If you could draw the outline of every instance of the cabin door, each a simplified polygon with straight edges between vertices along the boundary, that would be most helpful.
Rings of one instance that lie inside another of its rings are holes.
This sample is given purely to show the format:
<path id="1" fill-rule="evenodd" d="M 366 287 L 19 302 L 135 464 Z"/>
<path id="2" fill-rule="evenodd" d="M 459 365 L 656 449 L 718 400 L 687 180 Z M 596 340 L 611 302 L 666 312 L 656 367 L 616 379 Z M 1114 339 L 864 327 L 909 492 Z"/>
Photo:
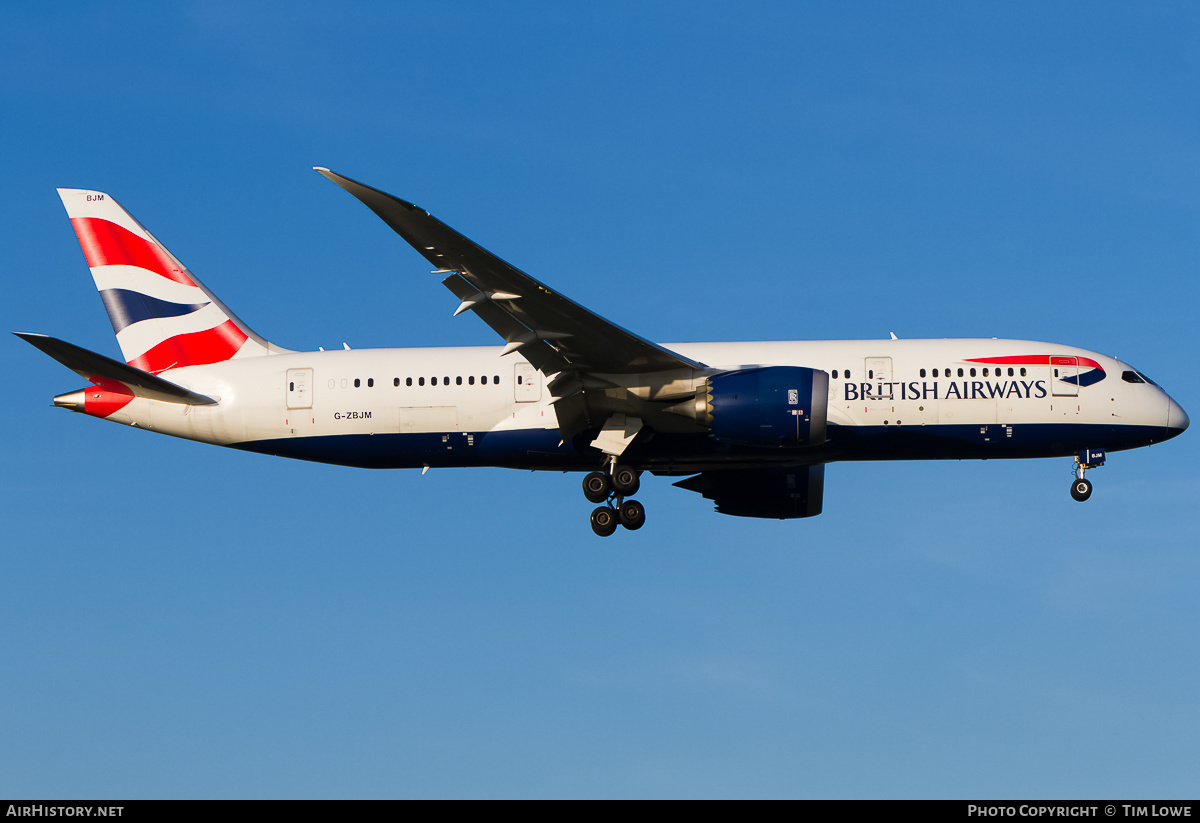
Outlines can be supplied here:
<path id="1" fill-rule="evenodd" d="M 533 402 L 539 400 L 541 387 L 540 374 L 533 366 L 527 363 L 516 363 L 514 377 L 514 399 L 518 402 Z"/>
<path id="2" fill-rule="evenodd" d="M 864 368 L 867 381 L 872 389 L 867 399 L 874 400 L 893 400 L 892 371 L 892 359 L 888 357 L 866 358 Z"/>
<path id="3" fill-rule="evenodd" d="M 1063 356 L 1051 356 L 1050 360 L 1052 392 L 1052 396 L 1078 396 L 1078 381 L 1079 369 L 1077 357 Z"/>
<path id="4" fill-rule="evenodd" d="M 304 369 L 288 369 L 285 375 L 285 384 L 286 411 L 284 417 L 284 424 L 291 429 L 292 434 L 297 434 L 299 430 L 304 429 L 306 433 L 315 422 L 312 410 L 313 368 Z"/>
<path id="5" fill-rule="evenodd" d="M 286 404 L 288 409 L 310 409 L 312 405 L 312 385 L 313 369 L 289 369 L 286 373 Z"/>

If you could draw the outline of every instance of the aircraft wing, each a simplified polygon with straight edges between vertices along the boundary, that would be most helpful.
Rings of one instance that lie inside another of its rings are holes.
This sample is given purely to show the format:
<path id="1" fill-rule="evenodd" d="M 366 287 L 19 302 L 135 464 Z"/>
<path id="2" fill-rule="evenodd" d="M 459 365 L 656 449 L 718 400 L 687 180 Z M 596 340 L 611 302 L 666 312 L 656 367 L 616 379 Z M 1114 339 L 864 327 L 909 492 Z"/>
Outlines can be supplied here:
<path id="1" fill-rule="evenodd" d="M 629 332 L 556 292 L 481 247 L 415 205 L 320 167 L 315 169 L 364 203 L 439 271 L 448 275 L 442 282 L 462 301 L 456 314 L 471 309 L 506 341 L 505 354 L 517 351 L 544 374 L 571 375 L 550 388 L 558 395 L 597 386 L 587 375 L 649 373 L 685 368 L 692 369 L 704 366 Z"/>
<path id="2" fill-rule="evenodd" d="M 716 512 L 737 516 L 782 519 L 804 518 L 819 515 L 823 507 L 824 464 L 806 466 L 704 471 L 672 485 L 700 493 L 706 498 L 714 501 Z"/>

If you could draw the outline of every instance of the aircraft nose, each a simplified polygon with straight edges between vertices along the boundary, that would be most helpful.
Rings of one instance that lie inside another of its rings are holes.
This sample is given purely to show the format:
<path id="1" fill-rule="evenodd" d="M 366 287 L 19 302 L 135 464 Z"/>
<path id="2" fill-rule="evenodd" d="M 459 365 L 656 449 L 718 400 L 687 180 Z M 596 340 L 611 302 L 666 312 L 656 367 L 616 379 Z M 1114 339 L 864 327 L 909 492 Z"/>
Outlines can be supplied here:
<path id="1" fill-rule="evenodd" d="M 1167 427 L 1172 437 L 1178 435 L 1188 428 L 1190 420 L 1187 414 L 1175 400 L 1170 398 L 1167 421 Z"/>

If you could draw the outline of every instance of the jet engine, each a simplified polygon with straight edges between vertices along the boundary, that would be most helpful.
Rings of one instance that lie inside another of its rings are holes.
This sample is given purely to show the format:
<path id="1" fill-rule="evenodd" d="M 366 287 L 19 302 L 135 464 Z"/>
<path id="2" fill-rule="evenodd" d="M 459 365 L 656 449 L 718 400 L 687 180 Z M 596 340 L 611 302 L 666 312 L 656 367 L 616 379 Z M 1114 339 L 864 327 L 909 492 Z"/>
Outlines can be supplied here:
<path id="1" fill-rule="evenodd" d="M 828 375 L 825 371 L 803 367 L 769 366 L 727 372 L 711 376 L 697 392 L 695 398 L 672 406 L 666 411 L 690 417 L 720 439 L 741 445 L 792 447 L 822 444 L 826 438 Z"/>

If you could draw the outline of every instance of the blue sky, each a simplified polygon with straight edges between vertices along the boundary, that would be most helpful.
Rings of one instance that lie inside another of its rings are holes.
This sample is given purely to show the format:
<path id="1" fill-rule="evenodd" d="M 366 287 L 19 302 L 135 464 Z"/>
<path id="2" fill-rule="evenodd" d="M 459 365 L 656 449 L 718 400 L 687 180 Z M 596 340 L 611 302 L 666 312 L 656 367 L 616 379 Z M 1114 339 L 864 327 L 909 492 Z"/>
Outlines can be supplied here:
<path id="1" fill-rule="evenodd" d="M 1070 460 L 832 465 L 823 516 L 789 523 L 729 518 L 660 477 L 643 482 L 647 527 L 603 541 L 592 536 L 576 475 L 489 471 L 373 472 L 289 462 L 154 436 L 49 408 L 51 396 L 81 387 L 75 376 L 14 337 L 0 348 L 11 391 L 1 410 L 0 796 L 92 797 L 743 796 L 854 797 L 1194 797 L 1200 787 L 1200 616 L 1195 433 L 1150 449 L 1112 454 L 1087 505 L 1069 499 Z M 3 329 L 49 333 L 115 357 L 118 350 L 54 187 L 94 188 L 112 193 L 259 333 L 290 348 L 493 344 L 493 332 L 456 306 L 423 261 L 357 202 L 309 169 L 320 164 L 418 203 L 491 250 L 626 328 L 657 341 L 991 336 L 1066 342 L 1120 357 L 1149 373 L 1195 415 L 1195 265 L 1200 256 L 1200 16 L 1191 5 L 1030 4 L 360 4 L 192 2 L 173 5 L 64 3 L 8 9 L 0 40 L 4 156 Z"/>

